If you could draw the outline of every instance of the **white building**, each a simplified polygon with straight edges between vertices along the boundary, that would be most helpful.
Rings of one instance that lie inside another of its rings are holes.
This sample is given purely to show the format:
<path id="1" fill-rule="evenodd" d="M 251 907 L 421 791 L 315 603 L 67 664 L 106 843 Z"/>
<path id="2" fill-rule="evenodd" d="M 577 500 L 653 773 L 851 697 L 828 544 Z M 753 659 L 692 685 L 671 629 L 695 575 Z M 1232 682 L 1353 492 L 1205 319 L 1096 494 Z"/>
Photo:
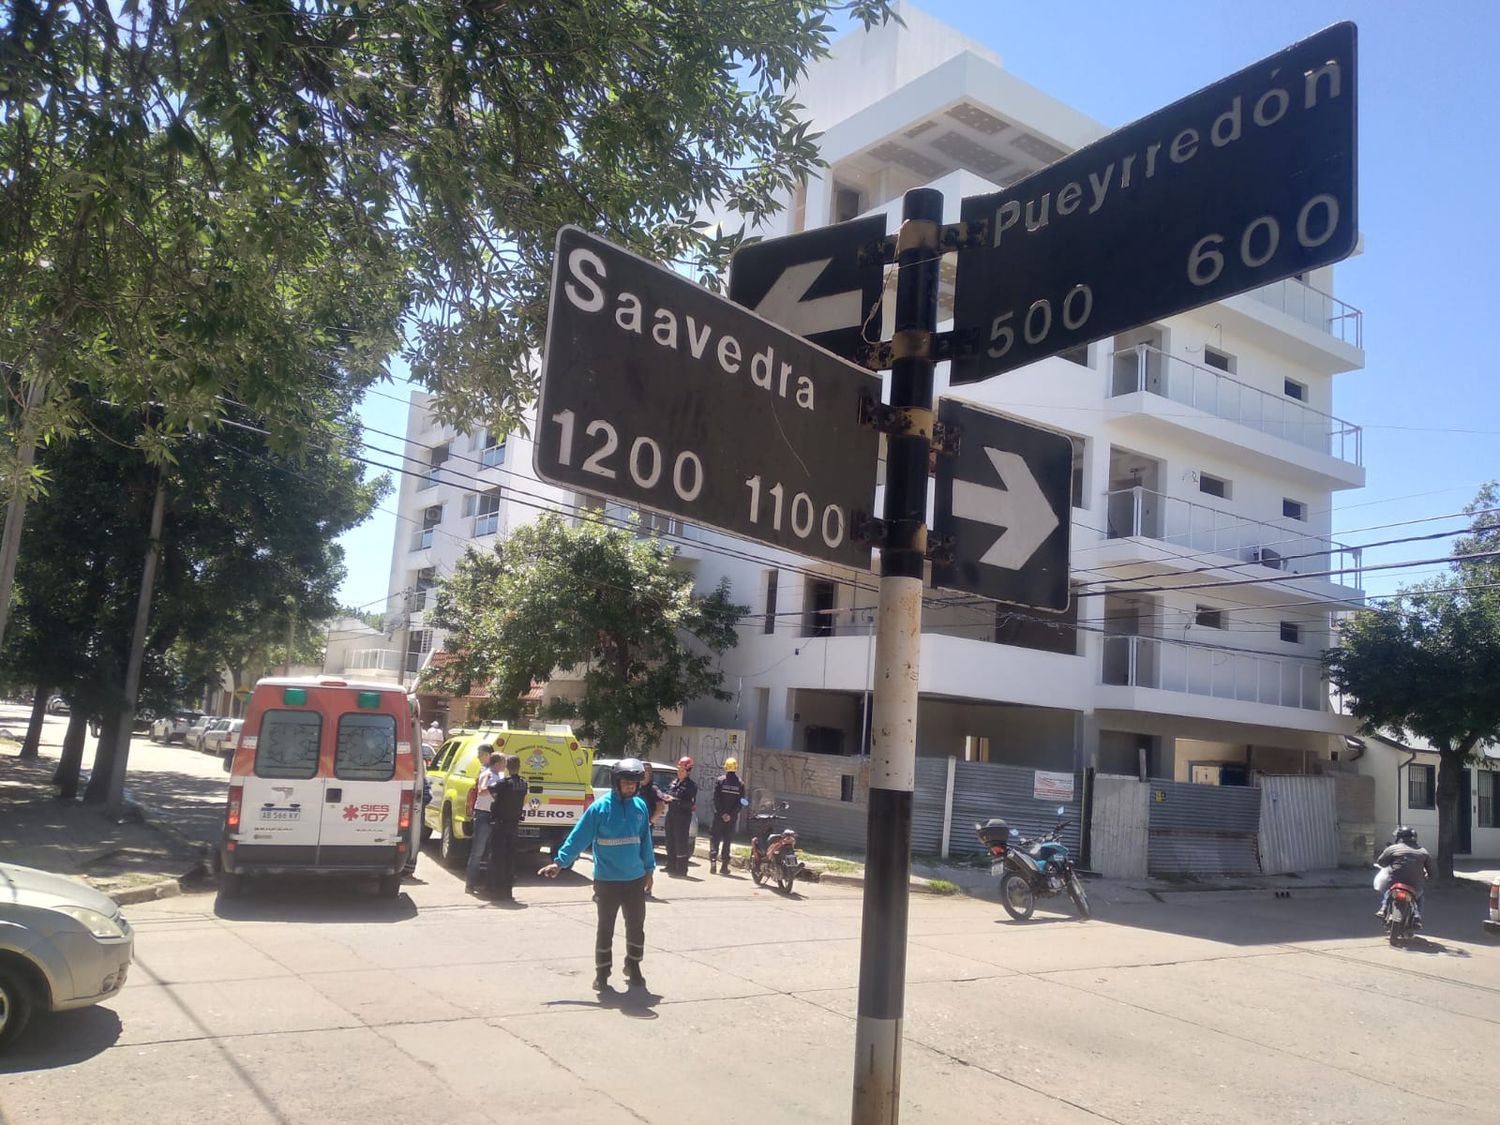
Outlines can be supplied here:
<path id="1" fill-rule="evenodd" d="M 1074 442 L 1073 608 L 1056 616 L 934 592 L 923 617 L 919 754 L 1240 784 L 1251 771 L 1303 772 L 1341 747 L 1351 722 L 1330 710 L 1318 663 L 1333 611 L 1359 598 L 1358 555 L 1329 540 L 1334 493 L 1364 485 L 1359 428 L 1332 416 L 1334 376 L 1363 366 L 1360 313 L 1334 297 L 1332 267 L 1193 311 L 957 391 L 958 396 L 1067 434 Z M 952 222 L 964 196 L 993 191 L 1109 131 L 1005 71 L 994 53 L 908 6 L 904 23 L 850 35 L 811 69 L 799 93 L 829 166 L 792 197 L 769 237 L 875 212 L 899 215 L 903 191 L 925 185 L 943 190 Z M 723 577 L 752 612 L 722 666 L 733 701 L 690 704 L 685 723 L 750 730 L 754 746 L 850 756 L 866 746 L 876 577 L 657 518 L 704 590 Z M 431 425 L 416 396 L 406 452 L 429 468 L 425 480 L 403 480 L 390 590 L 415 592 L 400 646 L 410 673 L 439 642 L 424 619 L 424 590 L 471 544 L 481 547 L 541 506 L 592 503 L 539 483 L 532 474 L 530 442 L 458 435 Z M 944 312 L 951 313 L 952 257 L 944 263 Z M 939 365 L 937 394 L 947 393 L 946 365 Z"/>

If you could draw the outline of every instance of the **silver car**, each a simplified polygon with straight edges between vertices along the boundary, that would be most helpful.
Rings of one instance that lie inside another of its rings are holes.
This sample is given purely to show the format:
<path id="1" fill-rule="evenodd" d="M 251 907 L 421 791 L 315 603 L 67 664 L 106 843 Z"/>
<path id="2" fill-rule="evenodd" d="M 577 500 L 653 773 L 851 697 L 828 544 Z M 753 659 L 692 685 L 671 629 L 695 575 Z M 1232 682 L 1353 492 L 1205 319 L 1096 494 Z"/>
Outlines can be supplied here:
<path id="1" fill-rule="evenodd" d="M 27 867 L 0 862 L 0 1051 L 4 1051 L 19 1035 L 34 1011 L 58 1011 L 88 1006 L 115 996 L 124 986 L 133 953 L 133 932 L 118 906 L 104 894 L 68 878 Z"/>

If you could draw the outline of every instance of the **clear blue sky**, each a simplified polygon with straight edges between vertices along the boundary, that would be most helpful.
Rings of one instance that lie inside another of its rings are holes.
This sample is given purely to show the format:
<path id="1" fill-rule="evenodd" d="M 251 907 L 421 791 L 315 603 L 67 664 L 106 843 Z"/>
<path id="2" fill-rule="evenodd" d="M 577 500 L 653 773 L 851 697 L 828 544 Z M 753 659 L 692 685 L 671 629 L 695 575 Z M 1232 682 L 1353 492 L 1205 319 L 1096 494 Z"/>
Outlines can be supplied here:
<path id="1" fill-rule="evenodd" d="M 1500 227 L 1494 209 L 1500 106 L 1500 2 L 1326 2 L 1319 0 L 1078 0 L 1051 6 L 1000 0 L 927 0 L 921 8 L 992 48 L 1011 73 L 1109 126 L 1122 126 L 1338 20 L 1353 19 L 1359 27 L 1359 210 L 1365 253 L 1338 268 L 1337 296 L 1363 311 L 1367 367 L 1336 377 L 1334 413 L 1363 427 L 1367 488 L 1336 497 L 1335 534 L 1354 544 L 1419 532 L 1429 527 L 1358 530 L 1461 509 L 1483 481 L 1500 475 L 1500 458 L 1493 453 L 1500 430 L 1500 374 L 1484 343 L 1495 309 Z M 346 604 L 379 601 L 386 591 L 394 518 L 384 511 L 343 539 L 351 571 L 342 592 Z M 1367 551 L 1366 564 L 1441 555 L 1448 545 L 1441 541 Z M 404 408 L 376 395 L 364 407 L 371 426 L 403 432 Z M 1366 576 L 1366 591 L 1379 594 L 1441 568 L 1378 572 Z"/>

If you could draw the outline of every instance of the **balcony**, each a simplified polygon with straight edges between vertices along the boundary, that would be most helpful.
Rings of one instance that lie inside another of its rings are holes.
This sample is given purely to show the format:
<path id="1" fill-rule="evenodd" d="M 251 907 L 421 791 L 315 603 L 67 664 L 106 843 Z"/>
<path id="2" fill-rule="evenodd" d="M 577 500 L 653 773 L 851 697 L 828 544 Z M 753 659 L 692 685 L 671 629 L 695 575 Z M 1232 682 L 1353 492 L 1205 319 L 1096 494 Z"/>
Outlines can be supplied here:
<path id="1" fill-rule="evenodd" d="M 1316 328 L 1353 347 L 1362 349 L 1362 312 L 1354 307 L 1295 278 L 1288 278 L 1278 282 L 1249 291 L 1251 297 L 1312 327 Z"/>
<path id="2" fill-rule="evenodd" d="M 347 655 L 343 673 L 370 673 L 383 672 L 395 675 L 401 668 L 401 654 L 391 649 L 354 649 Z"/>
<path id="3" fill-rule="evenodd" d="M 472 537 L 476 538 L 499 533 L 499 515 L 497 510 L 496 512 L 475 515 L 474 520 Z"/>
<path id="4" fill-rule="evenodd" d="M 1342 601 L 1359 596 L 1362 550 L 1332 540 L 1298 532 L 1286 526 L 1248 519 L 1204 505 L 1136 486 L 1106 493 L 1107 540 L 1145 539 L 1177 549 L 1168 553 L 1142 552 L 1138 562 L 1170 562 L 1173 570 L 1192 569 L 1194 579 L 1213 581 L 1216 562 L 1221 568 L 1220 576 L 1227 580 L 1253 579 L 1259 576 L 1252 567 L 1274 572 L 1265 579 L 1306 577 L 1323 588 L 1318 593 Z"/>
<path id="5" fill-rule="evenodd" d="M 413 531 L 410 540 L 410 551 L 418 551 L 430 549 L 432 545 L 434 530 L 430 528 Z"/>
<path id="6" fill-rule="evenodd" d="M 1357 425 L 1316 410 L 1301 401 L 1253 387 L 1217 369 L 1201 366 L 1144 344 L 1111 354 L 1109 396 L 1117 397 L 1136 392 L 1147 392 L 1353 465 L 1362 465 L 1362 429 Z"/>
<path id="7" fill-rule="evenodd" d="M 1318 660 L 1277 657 L 1130 635 L 1105 636 L 1102 647 L 1101 684 L 1110 687 L 1145 689 L 1234 703 L 1287 708 L 1307 712 L 1322 712 L 1336 722 L 1344 718 L 1330 712 L 1327 704 L 1328 692 Z M 1100 700 L 1136 709 L 1164 709 L 1183 712 L 1199 711 L 1208 716 L 1255 721 L 1243 708 L 1235 715 L 1219 704 L 1207 707 L 1172 705 L 1141 706 L 1148 700 L 1137 697 L 1133 699 Z"/>

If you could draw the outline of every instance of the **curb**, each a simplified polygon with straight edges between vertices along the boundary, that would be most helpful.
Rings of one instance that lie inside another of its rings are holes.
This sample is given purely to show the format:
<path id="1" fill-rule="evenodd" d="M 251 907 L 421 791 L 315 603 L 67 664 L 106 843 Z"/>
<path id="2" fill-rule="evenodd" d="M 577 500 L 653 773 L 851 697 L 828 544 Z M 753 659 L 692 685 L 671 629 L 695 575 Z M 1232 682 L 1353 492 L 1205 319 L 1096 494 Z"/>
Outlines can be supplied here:
<path id="1" fill-rule="evenodd" d="M 158 809 L 140 803 L 134 800 L 129 800 L 124 803 L 137 814 L 143 823 L 184 847 L 197 858 L 197 863 L 180 876 L 184 878 L 199 873 L 212 874 L 213 847 L 206 842 L 189 837 L 174 825 L 167 816 Z"/>
<path id="2" fill-rule="evenodd" d="M 175 878 L 166 878 L 149 884 L 112 891 L 102 891 L 118 905 L 123 907 L 144 902 L 180 896 L 182 892 L 179 880 Z"/>

